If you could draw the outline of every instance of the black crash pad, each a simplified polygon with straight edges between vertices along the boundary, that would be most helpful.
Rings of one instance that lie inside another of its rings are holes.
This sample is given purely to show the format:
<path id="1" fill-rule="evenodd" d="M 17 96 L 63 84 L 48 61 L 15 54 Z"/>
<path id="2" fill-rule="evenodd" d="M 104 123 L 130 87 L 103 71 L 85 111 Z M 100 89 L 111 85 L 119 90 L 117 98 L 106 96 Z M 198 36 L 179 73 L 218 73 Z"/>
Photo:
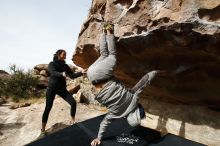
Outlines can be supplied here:
<path id="1" fill-rule="evenodd" d="M 162 137 L 161 138 L 160 133 L 154 130 L 150 129 L 140 126 L 135 128 L 128 125 L 126 119 L 122 118 L 123 119 L 118 119 L 113 122 L 109 127 L 107 131 L 104 136 L 101 146 L 205 146 L 203 145 L 186 139 L 170 134 L 168 134 Z M 105 115 L 103 115 L 73 125 L 66 128 L 29 144 L 26 146 L 90 146 L 90 141 L 97 136 L 99 125 Z M 132 143 L 130 143 L 128 138 L 133 139 Z"/>

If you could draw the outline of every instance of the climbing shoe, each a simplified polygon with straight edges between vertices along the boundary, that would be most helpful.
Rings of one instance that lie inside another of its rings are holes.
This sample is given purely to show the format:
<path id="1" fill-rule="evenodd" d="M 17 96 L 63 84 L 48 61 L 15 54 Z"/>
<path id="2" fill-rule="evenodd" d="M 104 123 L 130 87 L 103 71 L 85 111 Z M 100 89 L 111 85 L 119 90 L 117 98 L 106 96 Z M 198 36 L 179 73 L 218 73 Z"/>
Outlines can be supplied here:
<path id="1" fill-rule="evenodd" d="M 46 131 L 41 131 L 41 133 L 37 139 L 39 139 L 43 138 L 48 135 Z"/>
<path id="2" fill-rule="evenodd" d="M 104 30 L 108 30 L 113 31 L 114 28 L 112 27 L 114 27 L 113 24 L 106 22 L 105 24 L 104 22 L 103 28 Z"/>

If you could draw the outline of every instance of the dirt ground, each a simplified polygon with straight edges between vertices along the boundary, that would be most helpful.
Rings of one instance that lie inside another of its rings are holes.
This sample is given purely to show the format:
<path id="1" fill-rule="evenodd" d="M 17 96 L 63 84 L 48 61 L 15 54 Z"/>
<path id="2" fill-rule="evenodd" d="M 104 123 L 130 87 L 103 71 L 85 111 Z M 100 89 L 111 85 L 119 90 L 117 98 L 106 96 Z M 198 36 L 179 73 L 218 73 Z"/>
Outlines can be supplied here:
<path id="1" fill-rule="evenodd" d="M 34 140 L 40 135 L 41 123 L 41 119 L 45 106 L 45 101 L 41 100 L 40 102 L 33 104 L 29 106 L 15 109 L 10 109 L 11 103 L 0 105 L 0 146 L 21 146 L 29 143 Z M 54 102 L 53 107 L 50 113 L 47 126 L 47 131 L 52 132 L 59 130 L 71 125 L 70 106 L 61 98 L 56 98 Z M 100 115 L 105 113 L 106 111 L 95 106 L 78 103 L 77 105 L 76 118 L 76 122 L 80 122 Z"/>

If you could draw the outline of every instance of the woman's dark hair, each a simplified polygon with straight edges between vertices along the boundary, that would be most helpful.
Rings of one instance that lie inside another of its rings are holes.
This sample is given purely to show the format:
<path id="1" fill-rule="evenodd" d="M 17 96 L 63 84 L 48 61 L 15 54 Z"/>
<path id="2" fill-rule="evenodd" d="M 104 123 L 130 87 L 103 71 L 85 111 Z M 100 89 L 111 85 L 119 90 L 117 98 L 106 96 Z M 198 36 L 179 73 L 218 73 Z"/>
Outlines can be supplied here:
<path id="1" fill-rule="evenodd" d="M 67 52 L 65 50 L 61 49 L 59 49 L 59 51 L 58 49 L 54 55 L 53 60 L 56 61 L 58 60 L 58 56 L 63 52 Z"/>

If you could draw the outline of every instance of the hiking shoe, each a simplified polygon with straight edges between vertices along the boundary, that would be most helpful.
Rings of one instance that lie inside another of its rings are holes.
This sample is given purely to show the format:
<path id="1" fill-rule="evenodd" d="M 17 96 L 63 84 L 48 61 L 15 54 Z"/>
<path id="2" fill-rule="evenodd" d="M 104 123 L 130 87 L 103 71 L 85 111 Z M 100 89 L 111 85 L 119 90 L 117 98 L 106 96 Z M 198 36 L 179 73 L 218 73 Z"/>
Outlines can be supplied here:
<path id="1" fill-rule="evenodd" d="M 37 139 L 39 139 L 43 138 L 48 135 L 46 131 L 42 132 L 41 130 L 41 133 Z"/>

